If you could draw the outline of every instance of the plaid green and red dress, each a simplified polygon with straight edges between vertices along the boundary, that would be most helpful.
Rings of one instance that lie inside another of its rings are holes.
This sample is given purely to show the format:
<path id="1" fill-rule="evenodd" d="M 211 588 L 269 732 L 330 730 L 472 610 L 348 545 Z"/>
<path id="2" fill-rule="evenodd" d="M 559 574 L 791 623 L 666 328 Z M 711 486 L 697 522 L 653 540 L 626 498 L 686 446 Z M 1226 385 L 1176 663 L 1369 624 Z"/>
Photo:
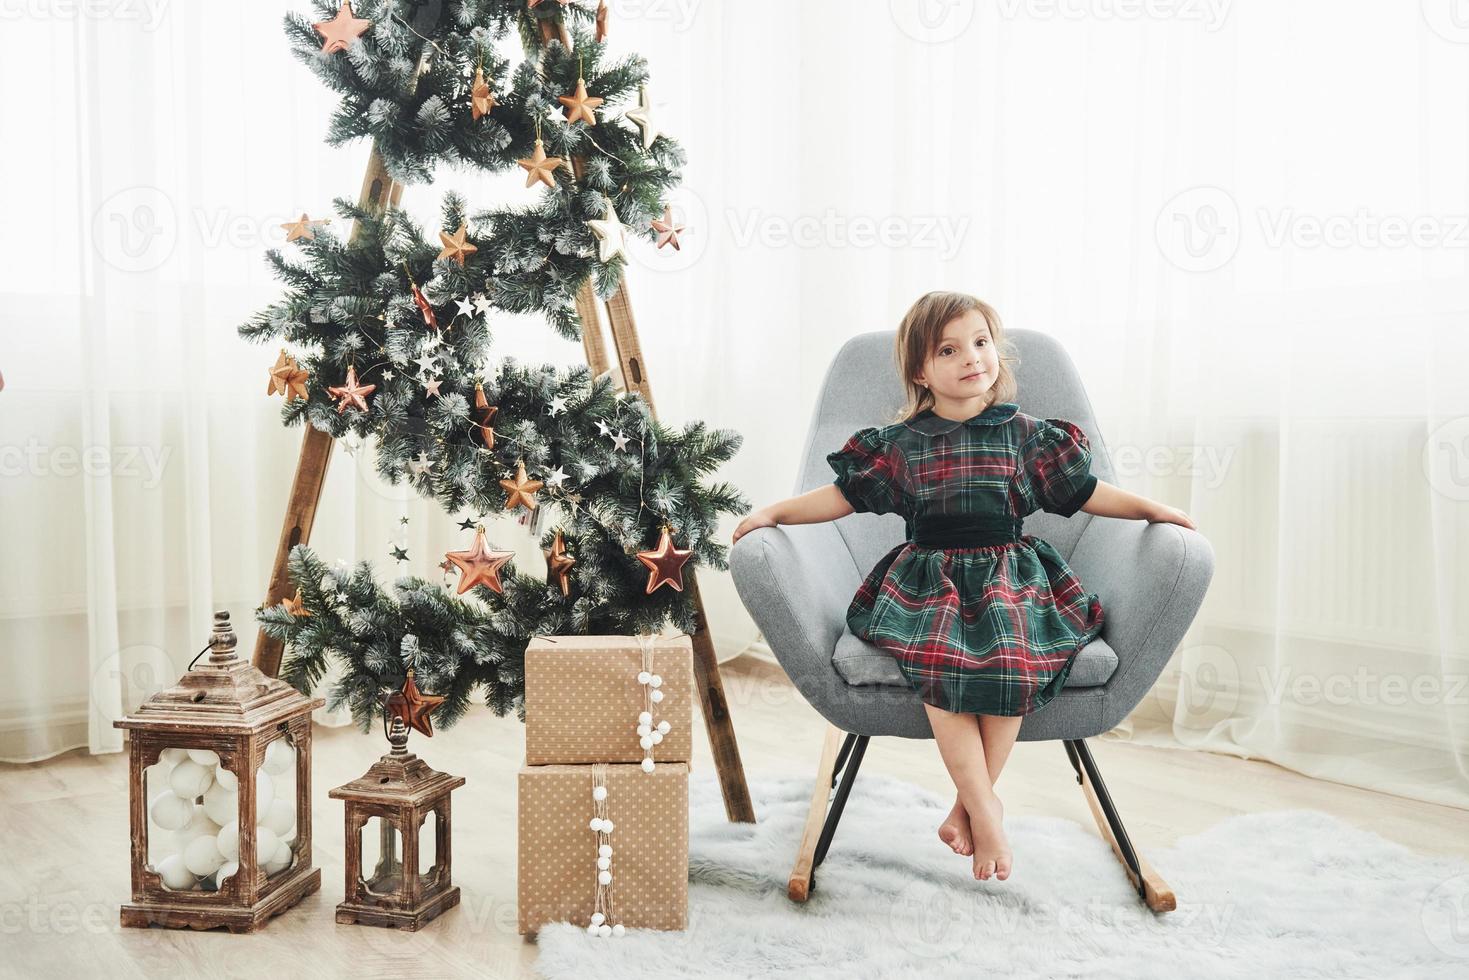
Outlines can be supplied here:
<path id="1" fill-rule="evenodd" d="M 1100 633 L 1104 615 L 1098 596 L 1087 592 L 1058 552 L 1047 541 L 1021 533 L 1021 519 L 1038 509 L 1070 517 L 1088 500 L 1096 484 L 1087 436 L 1070 421 L 1020 414 L 1017 404 L 1004 401 L 961 423 L 926 410 L 908 421 L 859 430 L 826 459 L 836 473 L 835 484 L 857 512 L 903 514 L 909 539 L 884 555 L 868 573 L 845 615 L 852 633 L 891 653 L 923 701 L 949 711 L 1010 716 L 1027 714 L 1049 702 L 1063 687 L 1079 650 Z"/>

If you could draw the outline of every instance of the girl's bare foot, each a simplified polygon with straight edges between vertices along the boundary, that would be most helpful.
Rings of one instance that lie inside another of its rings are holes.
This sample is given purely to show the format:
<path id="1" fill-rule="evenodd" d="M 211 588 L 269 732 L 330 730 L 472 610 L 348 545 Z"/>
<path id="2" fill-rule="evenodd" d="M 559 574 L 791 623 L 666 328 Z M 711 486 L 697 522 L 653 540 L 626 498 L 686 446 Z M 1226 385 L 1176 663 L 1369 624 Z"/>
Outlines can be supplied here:
<path id="1" fill-rule="evenodd" d="M 1007 880 L 1012 864 L 1012 855 L 1009 842 L 1003 828 L 1003 805 L 998 797 L 992 793 L 983 799 L 977 810 L 969 810 L 973 845 L 973 873 L 978 880 L 988 880 L 992 875 L 999 880 Z"/>
<path id="2" fill-rule="evenodd" d="M 948 845 L 957 854 L 966 856 L 973 853 L 973 843 L 968 815 L 957 795 L 954 806 L 939 829 L 938 833 L 942 841 Z"/>

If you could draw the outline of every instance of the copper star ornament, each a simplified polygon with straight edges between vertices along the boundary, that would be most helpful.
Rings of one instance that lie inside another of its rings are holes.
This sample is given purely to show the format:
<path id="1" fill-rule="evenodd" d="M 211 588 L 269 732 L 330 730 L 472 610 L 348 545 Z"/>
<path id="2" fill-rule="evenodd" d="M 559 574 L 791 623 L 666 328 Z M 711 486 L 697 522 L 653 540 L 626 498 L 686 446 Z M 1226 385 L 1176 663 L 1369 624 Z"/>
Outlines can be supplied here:
<path id="1" fill-rule="evenodd" d="M 660 133 L 652 119 L 652 104 L 649 98 L 647 85 L 639 85 L 639 101 L 636 107 L 625 112 L 624 116 L 638 126 L 641 136 L 642 145 L 645 150 L 649 148 L 656 139 Z"/>
<path id="2" fill-rule="evenodd" d="M 495 441 L 494 431 L 492 425 L 493 420 L 498 411 L 498 406 L 490 406 L 481 383 L 476 383 L 473 411 L 478 436 L 488 450 L 494 449 Z"/>
<path id="3" fill-rule="evenodd" d="M 359 385 L 354 366 L 349 364 L 346 381 L 343 386 L 328 386 L 327 390 L 332 397 L 338 399 L 337 411 L 341 415 L 349 405 L 365 413 L 369 410 L 366 399 L 375 389 L 377 385 Z"/>
<path id="4" fill-rule="evenodd" d="M 538 180 L 553 189 L 556 185 L 554 171 L 563 165 L 563 159 L 559 157 L 546 157 L 542 140 L 536 139 L 532 157 L 516 161 L 519 165 L 527 170 L 526 187 L 531 187 Z"/>
<path id="5" fill-rule="evenodd" d="M 569 597 L 569 574 L 572 567 L 576 564 L 576 560 L 568 555 L 565 548 L 561 529 L 557 528 L 554 541 L 551 550 L 543 552 L 546 558 L 548 571 L 548 583 L 551 579 L 555 578 L 564 597 Z"/>
<path id="6" fill-rule="evenodd" d="M 629 259 L 625 247 L 625 227 L 617 216 L 611 199 L 607 197 L 607 207 L 603 220 L 589 220 L 587 223 L 598 240 L 598 260 L 604 263 L 619 255 L 625 260 Z"/>
<path id="7" fill-rule="evenodd" d="M 433 733 L 430 715 L 445 701 L 444 697 L 424 694 L 418 688 L 414 680 L 414 671 L 410 668 L 407 673 L 403 688 L 388 697 L 385 707 L 388 716 L 401 719 L 405 724 L 431 738 Z"/>
<path id="8" fill-rule="evenodd" d="M 651 594 L 662 585 L 666 583 L 679 591 L 683 591 L 682 574 L 682 567 L 692 554 L 691 549 L 681 550 L 673 546 L 671 530 L 668 525 L 663 525 L 658 546 L 654 550 L 638 552 L 637 559 L 650 569 L 646 593 Z"/>
<path id="9" fill-rule="evenodd" d="M 500 578 L 500 569 L 516 555 L 513 551 L 498 552 L 487 549 L 485 529 L 481 526 L 476 528 L 475 542 L 469 550 L 446 553 L 445 558 L 459 568 L 462 574 L 457 591 L 460 595 L 476 585 L 483 584 L 495 592 L 503 594 L 503 588 Z"/>
<path id="10" fill-rule="evenodd" d="M 328 53 L 334 53 L 345 49 L 372 26 L 372 21 L 356 18 L 352 9 L 350 0 L 343 0 L 337 13 L 331 21 L 316 23 L 312 26 L 325 39 L 321 51 Z"/>
<path id="11" fill-rule="evenodd" d="M 308 213 L 304 212 L 297 221 L 282 224 L 279 226 L 287 232 L 286 241 L 291 242 L 301 239 L 314 240 L 314 226 L 330 223 L 330 219 L 324 219 L 316 220 L 310 219 Z"/>
<path id="12" fill-rule="evenodd" d="M 410 282 L 413 299 L 420 312 L 425 324 L 432 329 L 440 329 L 433 307 L 416 284 Z"/>
<path id="13" fill-rule="evenodd" d="M 561 96 L 557 98 L 566 108 L 566 119 L 568 123 L 573 123 L 580 119 L 586 122 L 590 126 L 595 126 L 597 122 L 594 111 L 605 99 L 589 96 L 584 79 L 579 77 L 573 96 Z"/>
<path id="14" fill-rule="evenodd" d="M 468 256 L 478 251 L 477 246 L 467 242 L 467 225 L 462 222 L 460 228 L 451 235 L 441 230 L 439 234 L 444 247 L 436 258 L 440 259 L 451 258 L 463 267 Z"/>
<path id="15" fill-rule="evenodd" d="M 666 205 L 661 219 L 654 219 L 651 223 L 652 228 L 657 234 L 656 248 L 661 248 L 670 243 L 676 250 L 682 250 L 677 236 L 685 230 L 683 226 L 676 226 L 670 205 Z"/>
<path id="16" fill-rule="evenodd" d="M 308 617 L 312 614 L 305 608 L 301 590 L 298 588 L 293 598 L 289 598 L 282 600 L 281 605 L 285 612 L 294 617 Z"/>
<path id="17" fill-rule="evenodd" d="M 267 395 L 284 394 L 288 403 L 298 397 L 304 400 L 308 398 L 306 383 L 309 376 L 283 348 L 276 362 L 270 370 L 270 377 Z"/>
<path id="18" fill-rule="evenodd" d="M 500 484 L 509 494 L 506 506 L 506 510 L 513 510 L 522 503 L 529 510 L 534 510 L 538 504 L 533 494 L 544 486 L 542 481 L 528 479 L 523 460 L 519 460 L 517 464 L 517 477 L 513 480 L 507 478 L 499 480 Z"/>
<path id="19" fill-rule="evenodd" d="M 472 119 L 476 121 L 482 117 L 490 113 L 496 104 L 491 90 L 483 75 L 482 67 L 477 67 L 471 91 Z"/>
<path id="20" fill-rule="evenodd" d="M 604 41 L 608 34 L 608 9 L 604 0 L 599 0 L 595 18 L 595 39 L 598 43 Z"/>

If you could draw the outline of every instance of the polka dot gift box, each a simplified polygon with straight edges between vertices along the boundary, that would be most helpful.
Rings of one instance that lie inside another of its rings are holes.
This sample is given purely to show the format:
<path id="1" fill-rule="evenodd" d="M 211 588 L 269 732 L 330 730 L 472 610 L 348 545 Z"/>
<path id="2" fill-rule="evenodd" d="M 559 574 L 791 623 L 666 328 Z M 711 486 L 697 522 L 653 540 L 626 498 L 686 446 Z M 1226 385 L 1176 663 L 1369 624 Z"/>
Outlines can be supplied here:
<path id="1" fill-rule="evenodd" d="M 638 764 L 647 767 L 663 762 L 688 762 L 691 758 L 691 699 L 694 691 L 692 642 L 688 634 L 666 637 L 651 635 L 535 636 L 525 652 L 526 765 L 581 764 L 597 762 Z"/>

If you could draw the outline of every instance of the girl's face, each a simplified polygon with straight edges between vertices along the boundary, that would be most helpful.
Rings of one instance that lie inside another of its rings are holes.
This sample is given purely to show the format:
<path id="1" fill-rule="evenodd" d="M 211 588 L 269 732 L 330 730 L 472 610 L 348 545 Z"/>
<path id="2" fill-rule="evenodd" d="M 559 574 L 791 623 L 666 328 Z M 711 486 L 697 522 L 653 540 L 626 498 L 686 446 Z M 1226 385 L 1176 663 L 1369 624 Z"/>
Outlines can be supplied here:
<path id="1" fill-rule="evenodd" d="M 974 404 L 972 400 L 987 394 L 998 378 L 999 359 L 988 323 L 978 310 L 970 310 L 945 325 L 938 346 L 926 361 L 924 370 L 915 380 L 931 389 L 938 401 Z"/>

